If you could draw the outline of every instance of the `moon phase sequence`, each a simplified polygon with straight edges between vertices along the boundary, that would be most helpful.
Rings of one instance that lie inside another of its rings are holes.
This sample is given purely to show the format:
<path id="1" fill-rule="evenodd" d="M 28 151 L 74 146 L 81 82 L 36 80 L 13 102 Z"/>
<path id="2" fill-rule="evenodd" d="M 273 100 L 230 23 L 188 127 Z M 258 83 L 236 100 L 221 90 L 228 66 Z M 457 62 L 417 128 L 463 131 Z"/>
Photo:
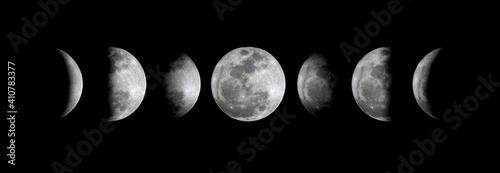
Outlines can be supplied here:
<path id="1" fill-rule="evenodd" d="M 237 120 L 244 121 L 256 121 L 266 117 L 276 109 L 282 100 L 285 90 L 285 78 L 283 70 L 277 60 L 269 53 L 261 49 L 252 47 L 243 47 L 232 50 L 221 58 L 217 64 L 213 72 L 211 82 L 212 93 L 216 103 L 225 114 Z"/>
<path id="2" fill-rule="evenodd" d="M 354 70 L 352 80 L 352 90 L 355 101 L 364 113 L 365 112 L 368 116 L 381 121 L 391 121 L 391 117 L 389 115 L 389 107 L 391 95 L 390 94 L 390 88 L 392 80 L 392 75 L 388 72 L 389 67 L 388 63 L 391 56 L 390 48 L 382 47 L 371 51 L 360 60 Z"/>
<path id="3" fill-rule="evenodd" d="M 279 63 L 271 54 L 262 49 L 253 47 L 242 47 L 233 50 L 224 55 L 216 65 L 212 74 L 211 85 L 213 99 L 221 110 L 230 117 L 236 120 L 249 122 L 263 119 L 272 113 L 282 101 L 285 92 L 286 84 L 284 72 Z M 367 115 L 377 120 L 384 121 L 392 121 L 390 114 L 392 76 L 389 71 L 389 62 L 391 58 L 391 47 L 382 47 L 373 50 L 365 55 L 357 64 L 352 75 L 351 84 L 352 94 L 359 108 Z M 146 94 L 146 75 L 139 61 L 130 53 L 120 48 L 110 47 L 108 51 L 108 58 L 110 65 L 108 77 L 109 94 L 108 98 L 110 109 L 109 121 L 116 121 L 126 118 L 138 109 Z M 338 77 L 331 72 L 326 58 L 319 54 L 312 54 L 301 66 L 297 80 L 297 89 L 299 98 L 306 109 L 313 115 L 317 116 L 321 110 L 330 108 L 335 96 L 333 91 L 337 84 Z M 199 97 L 201 88 L 200 74 L 194 62 L 185 53 L 170 62 L 171 70 L 163 75 L 165 96 L 172 111 L 177 118 L 183 116 L 193 108 Z M 425 113 L 434 118 L 428 96 L 427 87 L 432 65 L 442 48 L 438 48 L 424 56 L 415 69 L 412 82 L 413 94 L 417 103 Z M 75 108 L 79 101 L 83 90 L 83 78 L 79 67 L 73 58 L 65 52 L 58 49 L 59 53 L 64 59 L 70 81 L 68 101 L 61 117 L 65 117 Z"/>

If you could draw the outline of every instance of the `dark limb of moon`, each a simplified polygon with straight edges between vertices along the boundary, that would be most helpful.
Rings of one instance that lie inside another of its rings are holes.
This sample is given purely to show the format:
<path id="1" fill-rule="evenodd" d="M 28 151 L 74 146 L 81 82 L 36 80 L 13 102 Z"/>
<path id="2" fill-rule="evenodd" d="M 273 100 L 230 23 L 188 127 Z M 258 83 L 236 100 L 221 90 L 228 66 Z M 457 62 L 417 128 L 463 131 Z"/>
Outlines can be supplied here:
<path id="1" fill-rule="evenodd" d="M 69 82 L 70 80 L 69 89 L 68 102 L 66 108 L 63 113 L 62 117 L 63 117 L 70 113 L 76 106 L 80 99 L 82 93 L 83 87 L 83 80 L 81 72 L 77 64 L 70 55 L 63 51 L 58 49 L 59 54 L 64 58 L 66 66 L 68 72 Z"/>
<path id="2" fill-rule="evenodd" d="M 211 83 L 212 87 L 212 92 L 214 99 L 221 110 L 229 116 L 240 121 L 255 121 L 264 118 L 273 112 L 277 107 L 283 98 L 285 87 L 285 77 L 280 65 L 272 55 L 262 49 L 250 47 L 242 47 L 234 50 L 228 53 L 219 61 L 214 70 Z"/>
<path id="3" fill-rule="evenodd" d="M 374 50 L 365 55 L 358 63 L 354 71 L 352 81 L 352 89 L 354 98 L 360 109 L 372 118 L 382 121 L 389 121 L 392 119 L 389 115 L 390 93 L 390 89 L 392 78 L 389 72 L 389 68 L 388 63 L 391 55 L 390 48 L 383 47 Z"/>
<path id="4" fill-rule="evenodd" d="M 111 113 L 110 121 L 116 121 L 127 117 L 137 109 L 141 103 L 144 97 L 146 89 L 146 78 L 142 67 L 137 59 L 130 53 L 122 49 L 111 47 L 109 51 L 108 59 L 110 60 L 110 66 L 109 83 L 110 93 L 109 98 Z"/>
<path id="5" fill-rule="evenodd" d="M 418 104 L 424 112 L 433 118 L 437 119 L 434 115 L 432 109 L 432 107 L 428 98 L 427 90 L 430 72 L 431 67 L 442 48 L 439 48 L 434 50 L 429 53 L 420 61 L 415 70 L 412 83 L 414 96 Z"/>

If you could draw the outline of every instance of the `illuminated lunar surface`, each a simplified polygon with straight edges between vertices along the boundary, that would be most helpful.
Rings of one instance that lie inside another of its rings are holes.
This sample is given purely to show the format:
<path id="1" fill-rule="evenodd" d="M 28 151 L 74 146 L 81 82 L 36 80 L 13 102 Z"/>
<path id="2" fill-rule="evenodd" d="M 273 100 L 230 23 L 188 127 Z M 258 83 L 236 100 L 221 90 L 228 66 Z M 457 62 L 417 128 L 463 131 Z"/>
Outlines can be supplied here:
<path id="1" fill-rule="evenodd" d="M 333 90 L 336 85 L 337 77 L 330 71 L 328 62 L 323 55 L 317 54 L 313 54 L 304 62 L 299 72 L 297 81 L 297 85 L 298 93 L 302 103 L 310 113 L 318 117 L 321 111 L 331 107 L 332 102 L 334 98 Z"/>
<path id="2" fill-rule="evenodd" d="M 416 100 L 418 104 L 424 112 L 433 118 L 437 119 L 434 115 L 431 109 L 431 104 L 429 103 L 427 91 L 429 76 L 431 67 L 441 50 L 441 48 L 439 48 L 432 51 L 425 56 L 419 63 L 414 73 L 412 84 L 413 86 L 413 92 Z"/>
<path id="3" fill-rule="evenodd" d="M 83 80 L 81 72 L 77 64 L 74 60 L 70 55 L 63 51 L 58 49 L 59 54 L 64 58 L 66 66 L 68 72 L 69 82 L 70 80 L 69 89 L 68 102 L 66 108 L 63 113 L 62 117 L 63 117 L 70 113 L 76 106 L 80 99 L 82 93 L 83 87 Z"/>
<path id="4" fill-rule="evenodd" d="M 384 47 L 373 50 L 368 53 L 360 60 L 355 68 L 352 79 L 352 90 L 354 98 L 361 110 L 369 116 L 380 121 L 391 121 L 391 117 L 389 115 L 389 106 L 391 97 L 390 92 L 390 88 L 392 80 L 392 76 L 389 72 L 389 65 L 388 63 L 391 56 L 390 48 Z"/>
<path id="5" fill-rule="evenodd" d="M 173 60 L 170 64 L 170 71 L 164 75 L 164 79 L 165 77 L 164 83 L 166 91 L 165 97 L 168 101 L 168 103 L 172 112 L 175 116 L 177 118 L 181 117 L 191 110 L 195 104 L 199 96 L 201 87 L 201 82 L 200 75 L 196 66 L 192 60 L 185 54 L 181 54 L 177 59 Z"/>
<path id="6" fill-rule="evenodd" d="M 214 70 L 211 81 L 212 94 L 216 103 L 225 114 L 237 120 L 244 121 L 256 121 L 266 117 L 276 109 L 282 100 L 285 90 L 285 77 L 282 68 L 276 59 L 269 53 L 261 49 L 252 47 L 242 47 L 231 51 L 224 56 L 217 64 Z"/>
<path id="7" fill-rule="evenodd" d="M 110 60 L 109 86 L 110 90 L 109 100 L 111 111 L 110 121 L 115 121 L 123 119 L 127 117 L 137 109 L 143 100 L 146 90 L 146 79 L 144 71 L 138 60 L 131 54 L 123 49 L 111 47 L 109 51 L 108 59 Z"/>

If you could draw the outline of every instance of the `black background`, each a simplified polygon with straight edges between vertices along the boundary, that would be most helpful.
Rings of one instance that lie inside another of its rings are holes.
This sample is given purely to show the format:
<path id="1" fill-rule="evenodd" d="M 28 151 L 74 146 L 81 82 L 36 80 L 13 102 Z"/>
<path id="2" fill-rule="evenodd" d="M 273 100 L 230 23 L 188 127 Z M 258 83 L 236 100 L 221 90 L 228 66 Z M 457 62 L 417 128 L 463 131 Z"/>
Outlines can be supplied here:
<path id="1" fill-rule="evenodd" d="M 104 2 L 72 1 L 60 6 L 59 12 L 15 55 L 5 36 L 3 53 L 10 60 L 16 62 L 17 80 L 16 161 L 15 169 L 53 172 L 51 164 L 55 161 L 65 164 L 66 146 L 75 147 L 84 137 L 80 131 L 97 128 L 101 118 L 107 116 L 107 47 L 120 47 L 133 54 L 145 68 L 165 67 L 180 52 L 186 53 L 196 64 L 201 76 L 202 84 L 200 96 L 192 110 L 182 118 L 174 119 L 158 95 L 160 87 L 148 91 L 140 107 L 129 117 L 113 123 L 115 129 L 104 137 L 102 141 L 72 172 L 164 171 L 173 172 L 204 172 L 224 170 L 228 161 L 233 159 L 239 162 L 243 172 L 328 171 L 347 170 L 357 172 L 368 171 L 372 172 L 397 171 L 399 154 L 406 158 L 416 148 L 413 140 L 430 138 L 432 129 L 443 128 L 448 138 L 444 143 L 438 145 L 433 155 L 426 157 L 423 165 L 416 167 L 416 172 L 429 172 L 484 171 L 494 169 L 498 159 L 498 126 L 492 117 L 498 116 L 498 93 L 493 94 L 489 99 L 480 102 L 480 106 L 456 131 L 449 128 L 452 124 L 431 118 L 422 111 L 414 99 L 411 84 L 414 70 L 420 60 L 432 50 L 443 46 L 443 51 L 433 67 L 430 92 L 439 116 L 454 103 L 462 104 L 464 98 L 472 94 L 479 83 L 477 77 L 493 74 L 493 80 L 500 81 L 497 59 L 493 54 L 498 30 L 493 30 L 493 11 L 487 9 L 494 4 L 469 3 L 438 3 L 431 1 L 401 1 L 402 13 L 392 16 L 391 22 L 359 53 L 352 56 L 353 62 L 347 63 L 338 45 L 343 41 L 353 45 L 354 27 L 364 28 L 365 24 L 374 19 L 369 12 L 387 8 L 387 1 L 277 2 L 243 0 L 233 11 L 224 13 L 225 21 L 220 21 L 211 1 L 199 2 L 145 2 L 108 1 Z M 267 118 L 254 122 L 239 122 L 225 115 L 216 105 L 211 93 L 210 80 L 213 69 L 220 58 L 233 49 L 245 46 L 259 47 L 271 53 L 281 64 L 287 80 L 285 95 L 277 110 L 282 112 L 285 105 L 288 113 L 297 115 L 283 131 L 275 134 L 272 142 L 249 163 L 245 161 L 248 155 L 241 156 L 237 150 L 239 144 L 269 125 L 272 114 Z M 395 118 L 393 122 L 380 122 L 364 114 L 353 99 L 350 82 L 355 65 L 367 52 L 379 47 L 392 47 L 391 72 L 393 76 L 392 105 L 391 115 Z M 312 116 L 301 104 L 296 87 L 296 79 L 302 63 L 313 53 L 321 53 L 326 56 L 339 78 L 335 103 L 331 111 L 319 118 Z M 81 99 L 75 109 L 64 118 L 59 118 L 65 103 L 65 97 L 64 63 L 55 49 L 65 50 L 78 64 L 84 78 L 84 87 Z M 3 5 L 5 35 L 10 31 L 21 35 L 22 17 L 31 18 L 40 8 L 35 1 L 19 2 Z M 148 78 L 149 85 L 157 81 Z"/>

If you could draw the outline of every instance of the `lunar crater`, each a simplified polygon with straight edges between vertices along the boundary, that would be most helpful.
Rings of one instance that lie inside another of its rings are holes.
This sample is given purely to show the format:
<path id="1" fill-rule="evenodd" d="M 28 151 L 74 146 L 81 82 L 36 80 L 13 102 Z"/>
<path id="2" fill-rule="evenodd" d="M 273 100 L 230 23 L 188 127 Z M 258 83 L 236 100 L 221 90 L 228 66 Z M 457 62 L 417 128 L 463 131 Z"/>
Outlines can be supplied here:
<path id="1" fill-rule="evenodd" d="M 248 55 L 249 52 L 246 50 L 241 50 L 240 52 L 240 56 L 241 55 L 243 56 Z"/>

